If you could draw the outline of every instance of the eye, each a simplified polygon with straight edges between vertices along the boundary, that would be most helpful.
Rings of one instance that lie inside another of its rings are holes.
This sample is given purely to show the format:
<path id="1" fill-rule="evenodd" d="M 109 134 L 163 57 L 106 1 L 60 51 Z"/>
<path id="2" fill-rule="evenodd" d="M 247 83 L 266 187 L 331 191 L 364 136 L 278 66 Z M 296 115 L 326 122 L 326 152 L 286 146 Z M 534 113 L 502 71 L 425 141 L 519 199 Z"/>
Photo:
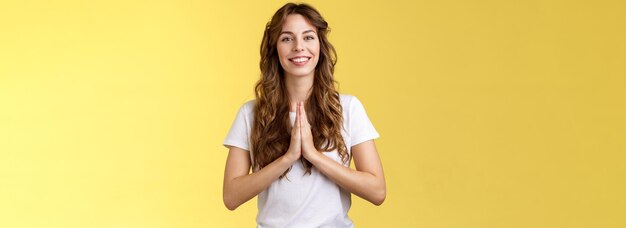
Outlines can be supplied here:
<path id="1" fill-rule="evenodd" d="M 303 39 L 308 40 L 313 40 L 316 38 L 312 36 L 307 36 Z"/>
<path id="2" fill-rule="evenodd" d="M 283 42 L 291 41 L 291 38 L 289 37 L 284 37 L 280 40 Z"/>

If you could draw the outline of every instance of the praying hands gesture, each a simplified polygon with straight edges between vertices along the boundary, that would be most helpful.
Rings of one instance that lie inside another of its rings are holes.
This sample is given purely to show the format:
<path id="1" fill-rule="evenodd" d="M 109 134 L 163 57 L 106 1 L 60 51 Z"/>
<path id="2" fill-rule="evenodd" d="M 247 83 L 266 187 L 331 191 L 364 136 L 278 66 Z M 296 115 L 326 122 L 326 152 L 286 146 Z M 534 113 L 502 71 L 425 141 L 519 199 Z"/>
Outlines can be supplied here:
<path id="1" fill-rule="evenodd" d="M 289 148 L 287 152 L 283 157 L 290 165 L 297 161 L 301 156 L 308 160 L 320 172 L 342 188 L 361 197 L 371 202 L 376 205 L 380 205 L 384 201 L 386 194 L 386 187 L 381 163 L 373 140 L 366 141 L 352 147 L 352 154 L 356 168 L 355 170 L 341 164 L 321 153 L 315 148 L 311 131 L 311 127 L 308 121 L 305 109 L 302 101 L 297 103 L 296 119 L 291 132 L 291 140 Z"/>
<path id="2" fill-rule="evenodd" d="M 291 132 L 291 139 L 290 146 L 286 155 L 292 161 L 296 161 L 302 156 L 309 161 L 313 160 L 317 156 L 321 155 L 314 146 L 312 133 L 311 132 L 311 126 L 308 121 L 308 120 L 304 106 L 304 101 L 297 102 L 296 117 L 294 125 Z"/>
<path id="3" fill-rule="evenodd" d="M 356 170 L 345 166 L 325 155 L 316 149 L 313 143 L 313 139 L 303 102 L 298 102 L 296 110 L 296 119 L 291 131 L 291 141 L 287 152 L 281 157 L 259 171 L 249 174 L 250 166 L 250 152 L 236 147 L 231 147 L 229 154 L 224 180 L 224 202 L 228 209 L 233 210 L 243 203 L 257 195 L 265 189 L 299 159 L 303 157 L 313 164 L 314 168 L 342 188 L 376 205 L 382 204 L 386 196 L 386 186 L 382 166 L 377 151 L 374 140 L 368 140 L 351 147 L 351 153 Z"/>

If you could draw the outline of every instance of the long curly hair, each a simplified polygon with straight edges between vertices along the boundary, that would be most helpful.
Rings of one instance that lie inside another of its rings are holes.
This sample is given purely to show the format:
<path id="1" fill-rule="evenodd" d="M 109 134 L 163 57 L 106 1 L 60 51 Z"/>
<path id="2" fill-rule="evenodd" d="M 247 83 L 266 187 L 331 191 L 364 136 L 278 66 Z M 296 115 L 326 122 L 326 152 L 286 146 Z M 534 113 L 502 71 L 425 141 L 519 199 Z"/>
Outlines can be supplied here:
<path id="1" fill-rule="evenodd" d="M 335 50 L 327 37 L 329 31 L 328 24 L 316 9 L 306 4 L 287 3 L 276 12 L 266 26 L 260 49 L 260 61 L 261 77 L 255 86 L 255 93 L 256 99 L 254 111 L 254 122 L 251 135 L 251 145 L 253 156 L 252 167 L 254 171 L 261 169 L 286 153 L 290 144 L 291 123 L 289 117 L 289 106 L 291 102 L 285 87 L 285 77 L 284 70 L 280 64 L 277 49 L 277 42 L 285 19 L 288 15 L 295 14 L 303 15 L 317 29 L 318 39 L 320 43 L 319 61 L 314 71 L 314 80 L 310 96 L 305 103 L 305 108 L 311 128 L 315 148 L 319 151 L 331 151 L 337 149 L 338 154 L 344 164 L 348 164 L 350 159 L 341 132 L 343 117 L 339 93 L 335 87 L 334 68 L 337 59 Z M 312 164 L 301 156 L 300 160 L 307 174 L 311 174 Z M 282 179 L 292 168 L 288 168 L 280 177 Z"/>

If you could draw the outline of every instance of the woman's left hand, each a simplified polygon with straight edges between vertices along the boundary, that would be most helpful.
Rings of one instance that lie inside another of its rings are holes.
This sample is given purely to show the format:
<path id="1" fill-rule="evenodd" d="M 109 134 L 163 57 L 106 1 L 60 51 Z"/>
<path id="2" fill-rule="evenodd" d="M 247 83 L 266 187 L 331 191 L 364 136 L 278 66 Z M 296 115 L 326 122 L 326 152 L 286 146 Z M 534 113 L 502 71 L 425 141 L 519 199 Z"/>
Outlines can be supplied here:
<path id="1" fill-rule="evenodd" d="M 321 155 L 320 154 L 315 147 L 313 141 L 313 137 L 311 131 L 311 127 L 308 120 L 304 106 L 304 102 L 300 101 L 299 109 L 297 111 L 297 115 L 300 115 L 299 121 L 300 119 L 299 127 L 301 136 L 302 154 L 307 160 L 312 161 L 313 157 Z"/>

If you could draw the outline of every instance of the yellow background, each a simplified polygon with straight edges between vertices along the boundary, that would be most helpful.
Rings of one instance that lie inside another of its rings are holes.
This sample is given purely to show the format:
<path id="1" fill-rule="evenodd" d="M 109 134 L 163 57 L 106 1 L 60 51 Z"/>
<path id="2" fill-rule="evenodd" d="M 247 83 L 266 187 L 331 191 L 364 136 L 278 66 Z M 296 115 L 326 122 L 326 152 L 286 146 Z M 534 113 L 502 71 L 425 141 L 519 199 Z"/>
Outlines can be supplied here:
<path id="1" fill-rule="evenodd" d="M 336 73 L 341 92 L 359 96 L 381 137 L 377 142 L 387 178 L 387 201 L 379 208 L 355 196 L 350 215 L 357 227 L 625 227 L 626 157 L 626 1 L 436 1 L 309 1 L 325 15 L 332 29 L 330 39 L 339 52 Z M 221 144 L 240 105 L 254 97 L 252 87 L 258 76 L 259 45 L 265 23 L 285 1 L 41 1 L 1 0 L 0 5 L 0 227 L 254 227 L 256 199 L 231 212 L 222 203 L 222 180 L 227 151 Z"/>

